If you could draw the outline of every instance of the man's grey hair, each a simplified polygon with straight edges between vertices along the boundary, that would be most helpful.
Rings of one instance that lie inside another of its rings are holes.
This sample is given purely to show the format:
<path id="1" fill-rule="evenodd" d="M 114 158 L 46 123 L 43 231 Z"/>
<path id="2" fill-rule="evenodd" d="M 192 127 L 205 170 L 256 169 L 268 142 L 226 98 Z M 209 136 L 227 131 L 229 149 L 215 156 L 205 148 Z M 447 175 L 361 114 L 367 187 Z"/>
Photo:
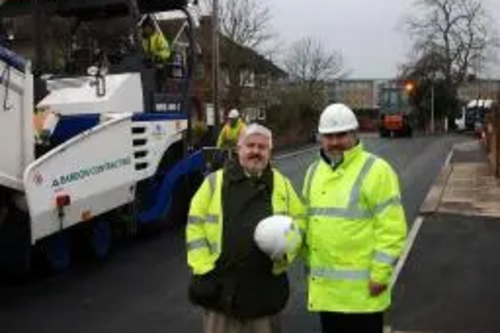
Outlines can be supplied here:
<path id="1" fill-rule="evenodd" d="M 256 123 L 252 123 L 246 127 L 240 135 L 238 145 L 241 145 L 240 146 L 246 141 L 249 136 L 257 134 L 264 136 L 269 139 L 269 145 L 272 150 L 273 145 L 273 141 L 272 134 L 271 130 L 264 126 Z"/>

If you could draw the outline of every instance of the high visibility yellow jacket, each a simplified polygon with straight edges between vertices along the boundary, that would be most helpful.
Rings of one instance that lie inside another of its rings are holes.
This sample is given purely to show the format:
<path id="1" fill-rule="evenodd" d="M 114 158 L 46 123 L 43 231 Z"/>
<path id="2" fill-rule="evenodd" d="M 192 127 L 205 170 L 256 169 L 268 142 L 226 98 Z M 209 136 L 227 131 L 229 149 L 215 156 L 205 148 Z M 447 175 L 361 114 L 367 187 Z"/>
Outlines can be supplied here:
<path id="1" fill-rule="evenodd" d="M 147 55 L 157 62 L 161 63 L 165 63 L 169 58 L 171 53 L 168 41 L 167 40 L 162 33 L 158 32 L 154 32 L 150 37 L 144 39 L 142 43 L 143 43 L 143 48 Z"/>
<path id="2" fill-rule="evenodd" d="M 344 161 L 337 169 L 333 168 L 322 158 L 312 164 L 307 171 L 303 188 L 303 195 L 306 201 L 308 220 L 301 226 L 306 234 L 304 253 L 308 271 L 308 308 L 312 311 L 326 311 L 350 313 L 364 313 L 385 311 L 390 305 L 391 297 L 389 289 L 376 298 L 369 295 L 369 280 L 382 284 L 389 284 L 393 269 L 404 247 L 407 229 L 405 215 L 402 205 L 398 178 L 389 164 L 380 158 L 366 152 L 360 142 L 356 147 L 345 153 Z"/>
<path id="3" fill-rule="evenodd" d="M 206 178 L 194 196 L 191 203 L 186 231 L 187 255 L 188 264 L 194 275 L 204 275 L 215 268 L 215 264 L 221 253 L 223 238 L 222 240 L 223 227 L 222 204 L 221 200 L 223 177 L 223 170 L 221 169 L 210 175 Z M 272 205 L 274 214 L 284 214 L 293 217 L 297 227 L 297 234 L 291 237 L 301 237 L 298 226 L 303 223 L 305 209 L 289 180 L 273 168 L 273 182 Z M 274 262 L 273 274 L 282 274 L 298 254 L 290 252 L 285 258 Z"/>
<path id="4" fill-rule="evenodd" d="M 246 127 L 245 122 L 240 118 L 233 128 L 228 122 L 222 129 L 219 135 L 217 143 L 217 148 L 226 148 L 235 147 L 240 135 L 245 128 Z"/>

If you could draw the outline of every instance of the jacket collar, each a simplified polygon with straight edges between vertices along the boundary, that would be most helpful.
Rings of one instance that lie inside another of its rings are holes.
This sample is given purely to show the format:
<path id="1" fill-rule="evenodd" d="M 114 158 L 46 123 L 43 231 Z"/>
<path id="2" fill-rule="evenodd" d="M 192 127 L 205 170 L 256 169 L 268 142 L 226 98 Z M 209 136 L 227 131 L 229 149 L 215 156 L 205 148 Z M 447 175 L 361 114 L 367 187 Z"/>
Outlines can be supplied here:
<path id="1" fill-rule="evenodd" d="M 358 140 L 358 142 L 355 146 L 348 150 L 343 152 L 343 161 L 337 166 L 333 168 L 334 170 L 340 168 L 345 168 L 364 151 L 364 146 L 362 142 Z M 332 162 L 323 150 L 321 148 L 320 153 L 321 160 L 329 166 L 331 167 L 332 166 Z"/>
<path id="2" fill-rule="evenodd" d="M 239 182 L 244 181 L 250 179 L 250 176 L 247 175 L 240 163 L 236 159 L 231 162 L 226 168 L 226 174 L 231 182 Z M 260 177 L 254 179 L 256 182 L 265 184 L 271 187 L 273 174 L 270 164 L 263 170 L 263 171 Z"/>

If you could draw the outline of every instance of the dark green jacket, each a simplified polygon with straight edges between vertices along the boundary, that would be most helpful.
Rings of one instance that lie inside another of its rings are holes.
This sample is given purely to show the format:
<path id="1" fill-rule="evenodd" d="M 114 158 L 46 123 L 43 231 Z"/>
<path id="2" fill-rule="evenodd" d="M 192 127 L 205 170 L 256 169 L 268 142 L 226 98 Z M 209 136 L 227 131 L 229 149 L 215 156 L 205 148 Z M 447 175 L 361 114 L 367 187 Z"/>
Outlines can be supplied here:
<path id="1" fill-rule="evenodd" d="M 286 274 L 274 275 L 272 271 L 273 263 L 271 259 L 257 248 L 253 240 L 254 230 L 260 220 L 272 215 L 272 207 L 273 175 L 270 168 L 266 169 L 260 178 L 252 179 L 246 176 L 239 164 L 234 163 L 226 167 L 222 191 L 223 214 L 224 219 L 222 252 L 213 271 L 205 275 L 193 277 L 190 288 L 190 297 L 193 303 L 238 318 L 254 318 L 274 315 L 279 312 L 285 307 L 289 294 L 288 280 Z"/>

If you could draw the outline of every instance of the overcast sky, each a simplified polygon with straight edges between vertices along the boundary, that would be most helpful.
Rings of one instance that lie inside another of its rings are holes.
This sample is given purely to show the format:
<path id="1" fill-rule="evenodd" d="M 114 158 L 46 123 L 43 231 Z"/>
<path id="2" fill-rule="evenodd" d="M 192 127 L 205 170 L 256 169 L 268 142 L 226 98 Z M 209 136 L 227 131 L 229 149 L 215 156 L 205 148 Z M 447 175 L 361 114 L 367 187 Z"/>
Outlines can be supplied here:
<path id="1" fill-rule="evenodd" d="M 324 42 L 328 47 L 340 50 L 345 58 L 347 67 L 351 70 L 351 77 L 362 78 L 382 78 L 391 77 L 396 74 L 398 64 L 404 61 L 410 46 L 403 30 L 404 16 L 411 12 L 413 0 L 263 0 L 270 5 L 273 16 L 273 28 L 279 35 L 282 41 L 288 43 L 302 36 L 314 36 Z M 486 8 L 490 9 L 491 15 L 500 30 L 500 0 L 482 0 Z M 487 76 L 500 78 L 500 66 L 496 65 L 494 73 Z"/>

